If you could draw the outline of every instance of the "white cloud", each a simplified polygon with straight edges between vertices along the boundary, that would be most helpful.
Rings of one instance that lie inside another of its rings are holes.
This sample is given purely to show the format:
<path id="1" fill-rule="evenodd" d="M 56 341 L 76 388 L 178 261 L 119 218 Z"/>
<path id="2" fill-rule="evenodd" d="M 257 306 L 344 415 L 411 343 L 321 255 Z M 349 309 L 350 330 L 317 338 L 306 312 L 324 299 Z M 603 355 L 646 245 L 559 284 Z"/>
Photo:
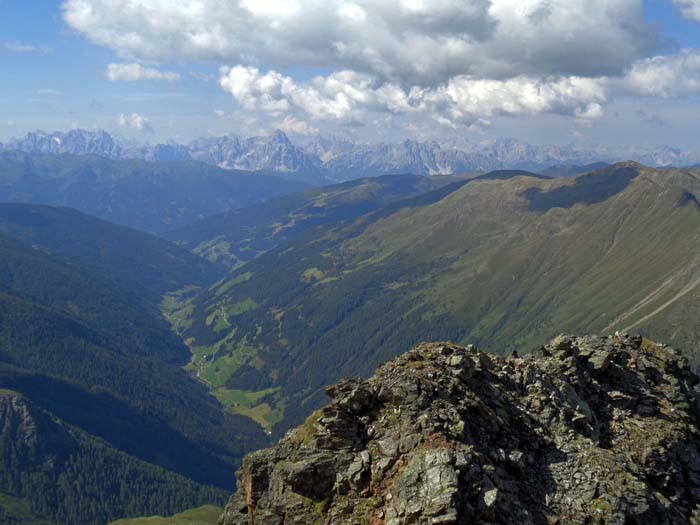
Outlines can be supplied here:
<path id="1" fill-rule="evenodd" d="M 199 0 L 188 2 L 157 0 L 64 0 L 62 7 L 65 22 L 93 42 L 113 49 L 127 64 L 110 64 L 106 76 L 122 80 L 152 79 L 177 80 L 180 75 L 142 66 L 138 62 L 170 60 L 213 60 L 233 66 L 219 69 L 219 86 L 236 100 L 238 117 L 262 113 L 261 121 L 298 134 L 315 132 L 322 122 L 344 125 L 367 123 L 393 115 L 408 115 L 425 124 L 431 121 L 457 129 L 486 127 L 498 116 L 568 115 L 578 126 L 589 126 L 604 115 L 606 105 L 623 96 L 679 98 L 700 94 L 700 50 L 686 50 L 673 55 L 649 58 L 659 45 L 655 27 L 645 21 L 643 0 Z M 673 0 L 687 18 L 700 20 L 700 0 Z M 298 70 L 300 66 L 329 72 L 303 81 L 283 72 Z M 207 73 L 189 73 L 206 81 Z M 214 115 L 230 118 L 222 109 Z"/>
<path id="2" fill-rule="evenodd" d="M 241 66 L 231 68 L 221 67 L 220 85 L 223 89 L 231 93 L 241 106 L 249 110 L 260 110 L 272 113 L 280 113 L 286 111 L 290 108 L 288 98 L 292 91 L 296 89 L 296 84 L 290 77 L 286 77 L 275 71 L 271 71 L 263 75 L 257 68 Z"/>
<path id="3" fill-rule="evenodd" d="M 169 2 L 161 0 L 65 0 L 62 8 L 65 21 L 92 41 L 115 50 L 119 55 L 133 60 L 204 59 L 244 65 L 282 69 L 292 64 L 355 71 L 401 85 L 439 85 L 458 75 L 500 79 L 518 76 L 595 76 L 619 74 L 634 60 L 645 56 L 656 43 L 653 29 L 645 21 L 641 0 L 249 0 L 199 0 L 195 2 Z"/>
<path id="4" fill-rule="evenodd" d="M 580 131 L 575 129 L 569 130 L 571 135 L 575 141 L 581 141 L 585 139 L 585 135 Z"/>
<path id="5" fill-rule="evenodd" d="M 659 56 L 639 61 L 633 65 L 623 79 L 617 83 L 620 89 L 630 94 L 662 98 L 678 98 L 700 93 L 700 50 L 684 50 L 677 54 L 669 56 Z"/>
<path id="6" fill-rule="evenodd" d="M 604 80 L 579 77 L 565 77 L 538 79 L 525 76 L 521 76 L 506 80 L 473 79 L 466 77 L 458 77 L 433 92 L 425 93 L 424 98 L 430 110 L 440 110 L 441 117 L 452 123 L 461 123 L 470 125 L 496 115 L 507 115 L 512 116 L 554 113 L 574 115 L 577 119 L 592 119 L 602 115 L 601 103 L 607 101 L 607 92 Z"/>
<path id="7" fill-rule="evenodd" d="M 319 129 L 308 124 L 307 122 L 298 120 L 294 117 L 287 115 L 283 121 L 275 123 L 274 127 L 288 134 L 305 135 L 314 135 L 319 133 Z"/>
<path id="8" fill-rule="evenodd" d="M 361 118 L 367 110 L 391 111 L 398 110 L 407 111 L 412 109 L 406 100 L 406 95 L 401 88 L 389 83 L 375 89 L 372 77 L 347 70 L 339 71 L 325 77 L 321 76 L 316 77 L 306 84 L 300 84 L 291 78 L 273 70 L 263 73 L 257 68 L 239 65 L 231 68 L 221 68 L 220 86 L 231 94 L 242 107 L 248 110 L 259 110 L 278 116 L 291 110 L 300 110 L 315 120 L 352 121 Z"/>
<path id="9" fill-rule="evenodd" d="M 152 80 L 159 80 L 171 82 L 178 81 L 180 77 L 179 73 L 169 72 L 164 72 L 154 68 L 145 67 L 137 63 L 112 63 L 107 66 L 105 75 L 109 81 L 129 81 Z"/>
<path id="10" fill-rule="evenodd" d="M 698 22 L 700 22 L 700 0 L 673 0 L 673 3 L 679 7 L 683 16 L 688 19 Z"/>
<path id="11" fill-rule="evenodd" d="M 137 113 L 130 114 L 120 114 L 118 118 L 118 122 L 119 126 L 132 128 L 139 131 L 148 132 L 153 132 L 153 129 L 149 119 Z"/>
<path id="12" fill-rule="evenodd" d="M 256 68 L 238 66 L 231 68 L 222 68 L 220 83 L 245 109 L 263 111 L 276 115 L 296 110 L 314 120 L 359 121 L 370 111 L 397 113 L 428 113 L 440 122 L 449 125 L 461 124 L 473 125 L 495 115 L 533 115 L 546 112 L 570 114 L 580 119 L 591 119 L 602 115 L 601 103 L 606 101 L 605 80 L 576 77 L 549 78 L 542 80 L 522 76 L 507 80 L 477 79 L 459 76 L 435 88 L 413 88 L 406 90 L 395 84 L 387 83 L 378 85 L 370 77 L 350 71 L 340 71 L 325 77 L 316 77 L 306 84 L 298 84 L 292 78 L 273 71 L 262 73 Z"/>
<path id="13" fill-rule="evenodd" d="M 14 41 L 16 42 L 6 42 L 1 45 L 0 49 L 11 52 L 18 53 L 31 53 L 50 54 L 52 51 L 50 47 L 44 46 L 38 46 Z"/>
<path id="14" fill-rule="evenodd" d="M 425 114 L 442 124 L 453 127 L 460 125 L 484 127 L 494 115 L 529 116 L 547 113 L 570 115 L 581 125 L 587 125 L 603 116 L 605 105 L 618 96 L 645 96 L 666 99 L 700 95 L 700 50 L 684 50 L 674 55 L 653 57 L 635 61 L 622 75 L 615 77 L 550 76 L 538 77 L 521 75 L 506 79 L 478 78 L 466 75 L 458 75 L 437 86 L 404 88 L 395 83 L 379 81 L 369 75 L 343 70 L 302 83 L 273 70 L 265 72 L 253 67 L 241 66 L 221 69 L 220 86 L 231 94 L 244 109 L 266 112 L 278 117 L 287 113 L 296 113 L 314 121 L 361 122 L 372 112 L 403 114 Z"/>

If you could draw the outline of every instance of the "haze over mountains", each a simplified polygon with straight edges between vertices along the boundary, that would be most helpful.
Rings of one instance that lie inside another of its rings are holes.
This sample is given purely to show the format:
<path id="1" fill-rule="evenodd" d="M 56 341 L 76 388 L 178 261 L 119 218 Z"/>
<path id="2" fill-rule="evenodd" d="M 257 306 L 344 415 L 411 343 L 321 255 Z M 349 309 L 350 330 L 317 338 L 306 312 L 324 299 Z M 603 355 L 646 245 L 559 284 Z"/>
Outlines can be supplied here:
<path id="1" fill-rule="evenodd" d="M 227 170 L 196 161 L 158 163 L 139 160 L 115 160 L 95 154 L 38 154 L 15 151 L 0 151 L 0 201 L 69 206 L 113 222 L 151 232 L 161 232 L 180 227 L 213 214 L 245 206 L 273 197 L 300 191 L 309 185 L 297 181 L 285 180 L 272 175 L 234 170 Z"/>
<path id="2" fill-rule="evenodd" d="M 9 141 L 0 147 L 32 153 L 70 154 L 75 155 L 92 154 L 111 159 L 136 159 L 160 162 L 195 160 L 227 169 L 270 172 L 310 183 L 319 184 L 377 175 L 409 173 L 422 175 L 453 174 L 490 171 L 497 169 L 521 169 L 538 170 L 561 164 L 583 165 L 601 161 L 610 162 L 633 160 L 651 166 L 685 166 L 700 163 L 700 152 L 670 147 L 645 148 L 568 145 L 534 145 L 515 139 L 447 144 L 409 140 L 396 143 L 367 144 L 323 136 L 295 143 L 279 130 L 267 136 L 243 138 L 233 135 L 197 139 L 188 144 L 170 144 L 145 145 L 121 143 L 104 131 L 77 130 L 49 133 L 38 131 Z"/>

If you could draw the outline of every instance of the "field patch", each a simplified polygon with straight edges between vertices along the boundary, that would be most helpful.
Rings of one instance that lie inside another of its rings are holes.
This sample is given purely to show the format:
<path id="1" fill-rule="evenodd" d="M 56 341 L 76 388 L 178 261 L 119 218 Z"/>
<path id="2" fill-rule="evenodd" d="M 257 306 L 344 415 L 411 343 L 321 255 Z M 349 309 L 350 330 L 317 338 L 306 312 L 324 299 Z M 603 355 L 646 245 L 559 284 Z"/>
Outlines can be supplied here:
<path id="1" fill-rule="evenodd" d="M 229 412 L 245 416 L 251 418 L 267 431 L 270 431 L 274 424 L 281 420 L 283 416 L 283 407 L 279 405 L 275 407 L 271 406 L 267 401 L 261 402 L 266 397 L 273 396 L 279 391 L 279 387 L 256 391 L 250 391 L 222 388 L 218 388 L 211 393 L 224 405 Z"/>
<path id="2" fill-rule="evenodd" d="M 122 519 L 111 523 L 110 525 L 216 525 L 223 509 L 212 505 L 206 505 L 201 507 L 187 510 L 169 517 L 154 516 L 150 517 L 132 518 Z"/>

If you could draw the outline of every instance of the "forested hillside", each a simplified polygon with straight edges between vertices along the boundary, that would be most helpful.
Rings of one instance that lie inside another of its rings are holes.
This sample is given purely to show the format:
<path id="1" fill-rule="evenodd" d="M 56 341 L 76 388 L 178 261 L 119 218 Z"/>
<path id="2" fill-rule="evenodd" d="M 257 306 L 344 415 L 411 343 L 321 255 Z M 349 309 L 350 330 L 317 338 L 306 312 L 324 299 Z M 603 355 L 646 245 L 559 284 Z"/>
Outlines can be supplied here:
<path id="1" fill-rule="evenodd" d="M 0 390 L 0 522 L 7 525 L 104 524 L 119 516 L 158 512 L 195 505 L 203 501 L 220 502 L 225 494 L 221 489 L 204 486 L 116 450 L 101 440 L 65 423 L 36 405 L 20 394 L 7 390 Z"/>
<path id="2" fill-rule="evenodd" d="M 109 226 L 70 211 L 39 208 L 39 217 L 66 216 L 76 220 L 74 233 L 81 239 L 62 248 L 67 229 L 11 229 L 13 234 L 35 241 L 33 247 L 0 233 L 0 389 L 10 390 L 27 402 L 30 411 L 52 428 L 65 430 L 70 450 L 56 449 L 51 438 L 58 430 L 14 444 L 21 418 L 7 416 L 0 426 L 7 452 L 0 468 L 0 507 L 11 522 L 33 524 L 38 516 L 57 523 L 100 524 L 123 516 L 174 512 L 220 499 L 222 488 L 231 488 L 233 471 L 243 453 L 266 442 L 265 434 L 248 419 L 227 413 L 206 387 L 180 368 L 189 360 L 189 352 L 154 305 L 156 289 L 189 274 L 186 263 L 192 261 L 191 276 L 209 266 L 159 239 L 153 245 L 142 243 L 134 259 L 143 263 L 143 275 L 129 277 L 118 270 L 118 261 L 108 257 L 125 239 L 152 240 L 147 236 Z M 157 275 L 165 276 L 148 291 L 138 295 L 138 283 L 147 281 L 149 272 L 169 258 L 172 253 L 173 268 Z M 69 256 L 71 260 L 44 252 L 39 245 L 55 242 L 56 252 Z M 35 220 L 37 209 L 13 210 L 14 221 L 26 212 Z M 76 260 L 93 261 L 90 268 L 78 264 Z M 139 266 L 131 265 L 131 272 L 138 272 Z M 15 448 L 25 443 L 29 450 Z M 101 229 L 91 232 L 96 223 Z"/>
<path id="3" fill-rule="evenodd" d="M 474 180 L 390 206 L 323 232 L 310 232 L 275 248 L 237 269 L 226 282 L 219 283 L 187 305 L 184 335 L 192 339 L 198 370 L 225 396 L 232 391 L 240 401 L 232 410 L 258 418 L 265 413 L 281 432 L 323 400 L 322 386 L 340 377 L 369 373 L 373 367 L 420 340 L 471 341 L 497 353 L 533 349 L 538 342 L 564 330 L 600 332 L 631 329 L 687 349 L 697 361 L 700 332 L 694 320 L 700 309 L 700 263 L 695 248 L 700 237 L 699 174 L 693 170 L 652 170 L 636 164 L 620 164 L 571 179 L 550 180 L 514 172 Z"/>
<path id="4" fill-rule="evenodd" d="M 0 233 L 84 268 L 97 275 L 103 280 L 109 281 L 124 294 L 158 305 L 161 301 L 163 294 L 191 286 L 203 286 L 213 282 L 222 274 L 222 269 L 185 250 L 159 237 L 98 219 L 70 208 L 51 206 L 0 203 Z"/>
<path id="5" fill-rule="evenodd" d="M 207 216 L 305 189 L 307 185 L 260 173 L 224 169 L 193 161 L 158 163 L 135 160 L 116 161 L 93 155 L 58 155 L 25 153 L 17 151 L 0 151 L 0 202 L 13 202 L 67 206 L 112 222 L 151 232 L 162 232 L 186 225 Z"/>

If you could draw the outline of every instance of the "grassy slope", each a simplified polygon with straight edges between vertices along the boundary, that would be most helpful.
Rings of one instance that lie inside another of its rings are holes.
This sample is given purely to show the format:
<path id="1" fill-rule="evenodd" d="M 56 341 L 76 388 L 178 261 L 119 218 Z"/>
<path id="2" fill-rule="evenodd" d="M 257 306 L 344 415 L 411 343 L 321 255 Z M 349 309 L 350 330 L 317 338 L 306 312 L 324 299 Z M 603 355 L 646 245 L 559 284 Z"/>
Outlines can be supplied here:
<path id="1" fill-rule="evenodd" d="M 113 522 L 109 525 L 216 525 L 223 509 L 212 505 L 206 505 L 201 507 L 182 512 L 169 517 L 156 516 L 130 519 L 124 519 Z"/>
<path id="2" fill-rule="evenodd" d="M 358 217 L 392 203 L 455 183 L 458 179 L 454 177 L 426 177 L 411 175 L 393 175 L 381 177 L 355 180 L 279 198 L 251 207 L 211 217 L 165 236 L 214 261 L 235 267 L 298 237 L 323 231 L 330 225 L 349 223 Z M 226 384 L 232 375 L 256 356 L 255 348 L 242 339 L 232 345 L 232 326 L 239 317 L 257 308 L 258 304 L 248 296 L 236 302 L 229 302 L 208 312 L 204 323 L 214 332 L 225 335 L 211 344 L 192 343 L 191 347 L 194 357 L 188 368 L 211 387 L 215 396 L 233 413 L 249 417 L 268 430 L 282 419 L 282 408 L 279 403 L 273 404 L 269 398 L 277 394 L 277 390 L 268 388 L 237 390 L 238 394 L 233 401 Z M 170 294 L 162 306 L 177 331 L 183 333 L 191 323 L 192 302 L 187 299 L 191 294 Z M 253 273 L 242 272 L 231 278 L 225 278 L 210 287 L 215 296 L 225 296 L 229 289 L 251 278 Z M 302 277 L 309 283 L 323 279 L 322 271 L 310 267 Z"/>
<path id="3" fill-rule="evenodd" d="M 697 178 L 680 173 L 645 170 L 624 191 L 593 205 L 578 204 L 570 208 L 555 207 L 543 213 L 533 213 L 523 206 L 521 194 L 530 181 L 503 185 L 488 182 L 482 188 L 466 187 L 439 204 L 440 213 L 458 222 L 461 226 L 449 232 L 445 230 L 446 221 L 429 207 L 412 214 L 375 224 L 360 237 L 348 244 L 349 250 L 362 255 L 367 244 L 378 243 L 374 249 L 383 254 L 401 252 L 417 263 L 428 253 L 455 259 L 427 276 L 422 292 L 432 304 L 454 314 L 469 327 L 466 336 L 504 351 L 515 346 L 531 345 L 557 330 L 610 330 L 628 328 L 696 281 L 699 261 L 693 248 L 699 234 L 700 214 L 694 205 L 678 206 L 677 202 L 686 189 L 698 190 Z M 636 311 L 632 309 L 657 289 L 658 293 Z M 559 183 L 539 183 L 543 187 L 561 187 Z M 646 321 L 641 326 L 655 325 Z"/>
<path id="4" fill-rule="evenodd" d="M 616 166 L 593 175 L 556 181 L 522 177 L 506 180 L 479 180 L 463 185 L 434 202 L 396 205 L 317 235 L 304 235 L 261 256 L 231 275 L 237 284 L 224 283 L 188 305 L 190 327 L 185 332 L 195 347 L 206 348 L 209 365 L 234 364 L 225 388 L 255 392 L 280 387 L 264 399 L 273 408 L 286 408 L 281 428 L 300 420 L 304 413 L 323 399 L 318 388 L 340 376 L 370 373 L 376 365 L 421 339 L 472 340 L 496 352 L 530 348 L 558 331 L 611 331 L 628 327 L 694 350 L 700 341 L 694 318 L 699 307 L 700 287 L 696 287 L 700 266 L 695 248 L 700 230 L 700 212 L 693 200 L 679 206 L 685 192 L 699 193 L 697 172 L 641 169 L 635 166 Z M 245 301 L 256 306 L 222 325 L 218 321 L 223 312 Z"/>
<path id="5" fill-rule="evenodd" d="M 392 175 L 380 177 L 354 180 L 340 184 L 312 189 L 296 194 L 277 198 L 261 204 L 212 216 L 164 235 L 210 260 L 234 266 L 240 265 L 269 250 L 312 229 L 343 221 L 348 221 L 388 204 L 423 193 L 454 182 L 455 177 L 425 177 L 413 175 Z"/>

